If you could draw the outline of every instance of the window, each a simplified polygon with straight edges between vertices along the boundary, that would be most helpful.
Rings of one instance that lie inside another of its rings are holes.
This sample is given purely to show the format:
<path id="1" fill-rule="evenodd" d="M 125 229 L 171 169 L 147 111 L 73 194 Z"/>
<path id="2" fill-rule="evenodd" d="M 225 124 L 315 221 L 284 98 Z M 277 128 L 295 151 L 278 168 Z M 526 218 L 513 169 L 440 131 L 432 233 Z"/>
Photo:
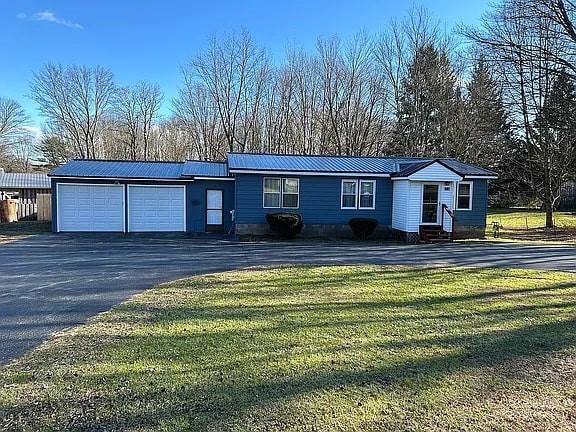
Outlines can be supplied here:
<path id="1" fill-rule="evenodd" d="M 269 178 L 267 177 L 263 179 L 263 208 L 299 208 L 299 179 L 291 178 Z"/>
<path id="2" fill-rule="evenodd" d="M 263 208 L 280 208 L 281 196 L 281 178 L 264 178 L 263 183 Z"/>
<path id="3" fill-rule="evenodd" d="M 287 208 L 298 208 L 299 204 L 299 180 L 291 178 L 283 178 L 282 181 L 282 207 Z"/>
<path id="4" fill-rule="evenodd" d="M 341 209 L 356 209 L 357 193 L 357 180 L 342 180 L 342 198 Z"/>
<path id="5" fill-rule="evenodd" d="M 458 184 L 457 195 L 457 203 L 456 208 L 459 210 L 472 210 L 472 188 L 473 190 L 472 182 L 461 182 Z"/>
<path id="6" fill-rule="evenodd" d="M 376 182 L 373 180 L 358 180 L 342 180 L 341 203 L 341 209 L 375 209 L 375 188 Z"/>
<path id="7" fill-rule="evenodd" d="M 375 181 L 367 181 L 359 180 L 360 188 L 359 209 L 374 209 L 374 199 Z"/>

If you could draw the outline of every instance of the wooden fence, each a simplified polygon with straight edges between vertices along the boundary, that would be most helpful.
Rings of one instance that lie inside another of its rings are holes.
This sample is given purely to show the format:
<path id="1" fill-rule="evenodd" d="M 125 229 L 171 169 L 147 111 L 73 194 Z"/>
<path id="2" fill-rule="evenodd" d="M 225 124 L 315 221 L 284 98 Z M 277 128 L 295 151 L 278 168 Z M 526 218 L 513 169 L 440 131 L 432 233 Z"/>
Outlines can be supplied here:
<path id="1" fill-rule="evenodd" d="M 33 217 L 37 212 L 37 205 L 33 203 L 28 203 L 18 202 L 18 206 L 17 211 L 18 220 L 25 220 L 32 219 Z"/>
<path id="2" fill-rule="evenodd" d="M 51 194 L 37 194 L 37 220 L 42 221 L 52 221 L 51 200 Z"/>
<path id="3" fill-rule="evenodd" d="M 36 194 L 36 202 L 32 202 L 29 200 L 19 200 L 17 210 L 18 220 L 31 220 L 36 219 L 40 221 L 51 221 L 52 217 L 51 208 L 51 194 Z"/>

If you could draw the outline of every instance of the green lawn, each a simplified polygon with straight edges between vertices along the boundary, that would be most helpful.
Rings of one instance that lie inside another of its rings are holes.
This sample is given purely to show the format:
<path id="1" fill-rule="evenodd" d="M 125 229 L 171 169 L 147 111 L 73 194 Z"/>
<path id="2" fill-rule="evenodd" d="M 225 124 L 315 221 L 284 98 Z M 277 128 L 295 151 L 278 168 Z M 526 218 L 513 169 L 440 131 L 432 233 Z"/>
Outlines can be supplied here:
<path id="1" fill-rule="evenodd" d="M 16 240 L 27 236 L 50 232 L 52 223 L 43 221 L 18 221 L 20 222 L 4 223 L 0 223 L 0 243 Z"/>
<path id="2" fill-rule="evenodd" d="M 545 229 L 545 212 L 534 210 L 512 209 L 489 209 L 487 219 L 487 236 L 492 238 L 492 222 L 498 222 L 502 225 L 501 234 L 502 238 L 521 240 L 541 240 L 576 241 L 576 214 L 569 212 L 554 212 L 555 229 Z"/>
<path id="3" fill-rule="evenodd" d="M 221 273 L 174 282 L 143 293 L 84 325 L 65 332 L 10 366 L 0 367 L 0 429 L 19 430 L 192 430 L 274 431 L 467 430 L 534 430 L 567 431 L 576 429 L 576 274 L 536 271 L 456 268 L 434 269 L 397 267 L 292 267 Z"/>

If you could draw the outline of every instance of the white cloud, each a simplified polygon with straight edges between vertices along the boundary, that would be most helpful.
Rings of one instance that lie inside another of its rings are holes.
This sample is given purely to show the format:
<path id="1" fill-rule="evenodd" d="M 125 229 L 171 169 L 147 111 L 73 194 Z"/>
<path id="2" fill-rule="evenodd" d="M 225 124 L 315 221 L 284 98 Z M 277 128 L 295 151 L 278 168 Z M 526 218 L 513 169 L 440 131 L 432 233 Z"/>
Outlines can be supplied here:
<path id="1" fill-rule="evenodd" d="M 41 128 L 36 126 L 25 126 L 24 128 L 29 135 L 33 136 L 36 141 L 39 141 L 43 134 L 43 132 Z"/>
<path id="2" fill-rule="evenodd" d="M 43 21 L 52 23 L 64 26 L 75 29 L 83 29 L 82 25 L 63 18 L 58 16 L 54 12 L 48 11 L 39 11 L 29 16 L 24 13 L 19 13 L 16 18 L 23 19 L 29 19 L 35 21 Z"/>

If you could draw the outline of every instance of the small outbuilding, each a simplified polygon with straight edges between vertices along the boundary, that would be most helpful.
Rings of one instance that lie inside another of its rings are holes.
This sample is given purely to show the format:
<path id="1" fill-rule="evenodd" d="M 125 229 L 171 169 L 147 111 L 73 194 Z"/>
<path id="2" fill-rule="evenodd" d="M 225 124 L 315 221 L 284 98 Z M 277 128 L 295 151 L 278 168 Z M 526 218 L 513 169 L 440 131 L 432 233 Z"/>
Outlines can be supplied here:
<path id="1" fill-rule="evenodd" d="M 38 196 L 41 194 L 51 194 L 51 186 L 49 177 L 45 174 L 41 173 L 7 173 L 0 169 L 0 201 L 7 200 L 16 200 L 18 204 L 18 220 L 29 219 L 36 219 L 38 210 Z"/>

